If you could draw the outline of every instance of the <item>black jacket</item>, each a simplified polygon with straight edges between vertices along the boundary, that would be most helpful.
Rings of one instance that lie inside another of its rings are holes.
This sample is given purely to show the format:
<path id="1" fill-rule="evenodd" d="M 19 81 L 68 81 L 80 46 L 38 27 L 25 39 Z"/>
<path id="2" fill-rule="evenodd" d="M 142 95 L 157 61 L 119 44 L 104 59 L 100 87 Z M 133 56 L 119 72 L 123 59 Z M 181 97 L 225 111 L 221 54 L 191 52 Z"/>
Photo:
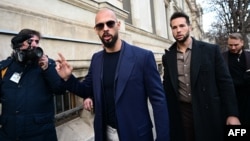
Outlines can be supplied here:
<path id="1" fill-rule="evenodd" d="M 0 140 L 3 141 L 10 139 L 22 138 L 26 138 L 30 137 L 37 141 L 45 139 L 51 141 L 55 141 L 57 140 L 54 123 L 54 94 L 64 94 L 64 88 L 61 87 L 61 80 L 57 73 L 55 69 L 55 62 L 49 58 L 49 65 L 48 69 L 44 71 L 36 64 L 24 65 L 13 60 L 9 58 L 0 62 L 0 69 L 7 67 L 7 71 L 1 81 L 0 94 L 1 101 L 2 107 L 2 113 L 0 117 L 0 123 L 2 126 L 0 129 Z M 18 79 L 13 76 L 21 75 L 19 82 L 14 81 Z"/>
<path id="2" fill-rule="evenodd" d="M 228 70 L 217 45 L 209 44 L 204 42 L 198 41 L 193 38 L 191 54 L 190 78 L 191 84 L 192 105 L 194 122 L 195 136 L 196 141 L 223 141 L 223 128 L 226 122 L 225 118 L 228 116 L 238 116 L 237 104 L 235 95 L 234 90 L 233 83 Z M 166 96 L 168 100 L 168 104 L 170 120 L 170 135 L 172 141 L 184 141 L 183 136 L 184 137 L 179 104 L 178 95 L 178 82 L 177 59 L 177 45 L 175 42 L 165 53 L 162 58 L 164 69 L 164 73 L 163 80 L 164 88 L 166 92 Z"/>

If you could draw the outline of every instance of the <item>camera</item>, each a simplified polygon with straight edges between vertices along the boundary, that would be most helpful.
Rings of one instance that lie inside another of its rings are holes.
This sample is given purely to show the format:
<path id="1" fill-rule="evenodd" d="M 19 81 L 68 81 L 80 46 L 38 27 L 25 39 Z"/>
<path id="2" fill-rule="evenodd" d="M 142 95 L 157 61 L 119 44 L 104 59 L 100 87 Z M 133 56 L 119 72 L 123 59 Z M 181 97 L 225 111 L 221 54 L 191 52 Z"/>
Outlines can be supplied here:
<path id="1" fill-rule="evenodd" d="M 30 63 L 38 61 L 43 55 L 43 51 L 42 48 L 38 47 L 29 47 L 28 49 L 24 50 L 19 50 L 21 49 L 16 50 L 16 54 L 15 52 L 16 56 L 15 54 L 17 60 L 20 62 L 26 63 Z"/>
<path id="2" fill-rule="evenodd" d="M 26 60 L 36 61 L 43 56 L 43 52 L 42 48 L 38 47 L 33 47 L 35 48 L 30 48 L 26 50 L 22 50 L 25 52 L 25 56 Z"/>
<path id="3" fill-rule="evenodd" d="M 22 63 L 26 63 L 24 64 L 36 62 L 43 56 L 43 51 L 41 47 L 35 47 L 31 46 L 32 40 L 29 39 L 34 35 L 28 34 L 18 34 L 17 36 L 13 37 L 11 41 L 12 45 L 12 47 L 14 50 L 14 54 L 13 54 L 17 61 L 21 62 Z M 28 43 L 29 45 L 27 49 L 20 49 L 22 45 L 25 40 L 28 40 Z"/>

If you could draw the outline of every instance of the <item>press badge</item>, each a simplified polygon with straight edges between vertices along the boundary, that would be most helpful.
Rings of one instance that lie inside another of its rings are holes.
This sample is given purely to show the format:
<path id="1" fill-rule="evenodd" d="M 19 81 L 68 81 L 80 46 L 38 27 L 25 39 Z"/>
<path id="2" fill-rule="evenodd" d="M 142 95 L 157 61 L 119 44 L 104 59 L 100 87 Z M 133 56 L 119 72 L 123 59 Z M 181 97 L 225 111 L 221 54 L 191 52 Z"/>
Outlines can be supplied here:
<path id="1" fill-rule="evenodd" d="M 11 77 L 10 80 L 16 83 L 19 83 L 19 81 L 21 77 L 21 73 L 19 73 L 15 72 Z"/>

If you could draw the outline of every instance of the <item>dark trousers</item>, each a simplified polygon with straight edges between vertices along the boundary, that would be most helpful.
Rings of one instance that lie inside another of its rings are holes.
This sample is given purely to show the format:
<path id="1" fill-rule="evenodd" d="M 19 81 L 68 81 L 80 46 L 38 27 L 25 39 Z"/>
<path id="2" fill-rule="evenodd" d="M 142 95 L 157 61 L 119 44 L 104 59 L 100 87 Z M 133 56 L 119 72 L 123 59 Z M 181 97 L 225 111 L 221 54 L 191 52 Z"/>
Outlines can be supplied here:
<path id="1" fill-rule="evenodd" d="M 180 104 L 180 108 L 182 116 L 184 130 L 185 136 L 185 141 L 195 141 L 194 125 L 193 118 L 193 112 L 191 103 L 181 102 Z"/>

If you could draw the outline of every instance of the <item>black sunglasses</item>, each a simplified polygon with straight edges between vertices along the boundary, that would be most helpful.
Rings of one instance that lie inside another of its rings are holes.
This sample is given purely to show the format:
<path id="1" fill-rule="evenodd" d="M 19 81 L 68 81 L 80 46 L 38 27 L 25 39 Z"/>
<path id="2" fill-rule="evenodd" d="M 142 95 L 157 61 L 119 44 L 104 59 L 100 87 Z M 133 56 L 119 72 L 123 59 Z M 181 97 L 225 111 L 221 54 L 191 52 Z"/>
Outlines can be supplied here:
<path id="1" fill-rule="evenodd" d="M 95 28 L 98 30 L 102 30 L 104 28 L 104 24 L 105 24 L 108 26 L 106 27 L 113 28 L 116 22 L 111 20 L 109 21 L 108 21 L 105 23 L 99 23 L 95 25 Z"/>

